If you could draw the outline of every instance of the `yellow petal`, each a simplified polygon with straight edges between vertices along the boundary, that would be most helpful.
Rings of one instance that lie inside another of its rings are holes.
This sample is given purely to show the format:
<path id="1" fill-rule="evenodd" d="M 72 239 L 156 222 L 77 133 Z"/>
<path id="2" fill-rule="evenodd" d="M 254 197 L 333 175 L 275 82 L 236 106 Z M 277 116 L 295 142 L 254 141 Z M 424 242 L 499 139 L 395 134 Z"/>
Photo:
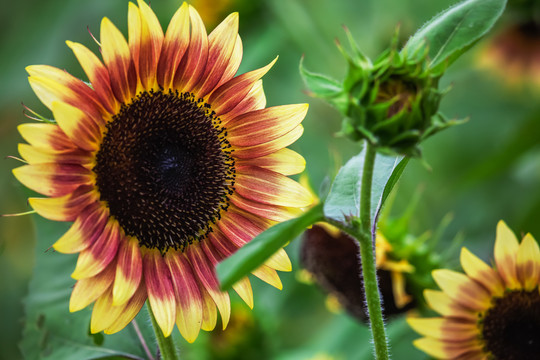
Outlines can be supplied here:
<path id="1" fill-rule="evenodd" d="M 265 265 L 263 265 L 251 273 L 263 281 L 271 285 L 280 290 L 282 290 L 283 286 L 281 281 L 276 271 L 276 270 L 273 269 Z"/>
<path id="2" fill-rule="evenodd" d="M 500 275 L 509 289 L 517 289 L 521 287 L 521 285 L 517 277 L 516 265 L 516 261 L 519 244 L 515 235 L 508 227 L 505 222 L 501 220 L 497 225 L 497 232 L 494 252 L 496 265 Z"/>
<path id="3" fill-rule="evenodd" d="M 450 297 L 443 292 L 434 290 L 426 289 L 424 292 L 424 297 L 428 305 L 434 310 L 440 314 L 446 317 L 457 318 L 461 318 L 467 320 L 476 321 L 477 317 L 477 313 L 473 311 L 463 307 L 450 298 Z"/>
<path id="4" fill-rule="evenodd" d="M 283 248 L 281 248 L 265 262 L 265 265 L 275 269 L 275 270 L 289 272 L 292 270 L 292 265 L 290 260 L 287 254 Z"/>
<path id="5" fill-rule="evenodd" d="M 538 244 L 531 234 L 527 234 L 522 241 L 519 247 L 517 255 L 517 273 L 523 287 L 526 291 L 531 291 L 536 287 L 537 287 L 540 281 L 540 249 Z"/>
<path id="6" fill-rule="evenodd" d="M 495 296 L 501 296 L 504 292 L 504 286 L 498 274 L 493 269 L 463 246 L 461 253 L 460 260 L 463 268 L 467 275 L 482 285 Z"/>
<path id="7" fill-rule="evenodd" d="M 254 305 L 253 302 L 253 293 L 250 281 L 247 277 L 245 277 L 237 282 L 237 283 L 233 285 L 233 289 L 237 292 L 241 299 L 242 299 L 252 310 Z"/>
<path id="8" fill-rule="evenodd" d="M 464 322 L 451 320 L 444 318 L 413 318 L 411 317 L 407 319 L 408 324 L 417 332 L 422 335 L 444 340 L 453 341 L 461 341 L 475 338 L 481 334 L 475 322 Z"/>
<path id="9" fill-rule="evenodd" d="M 488 309 L 491 303 L 491 296 L 484 288 L 465 275 L 454 271 L 443 269 L 432 271 L 432 275 L 435 281 L 444 292 L 451 298 L 458 303 L 467 308 L 478 311 L 482 311 Z"/>

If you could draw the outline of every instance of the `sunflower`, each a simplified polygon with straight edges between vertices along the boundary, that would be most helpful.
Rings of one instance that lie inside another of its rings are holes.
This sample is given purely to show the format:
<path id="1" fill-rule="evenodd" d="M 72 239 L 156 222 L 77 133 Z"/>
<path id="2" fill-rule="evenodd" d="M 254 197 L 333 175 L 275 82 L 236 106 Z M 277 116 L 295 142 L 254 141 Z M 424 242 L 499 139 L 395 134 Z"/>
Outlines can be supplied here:
<path id="1" fill-rule="evenodd" d="M 101 21 L 100 38 L 102 60 L 80 43 L 67 42 L 88 77 L 88 84 L 55 67 L 40 65 L 27 67 L 30 85 L 43 104 L 52 111 L 55 122 L 20 124 L 19 131 L 28 144 L 20 144 L 19 152 L 27 164 L 13 170 L 15 177 L 27 187 L 49 197 L 28 199 L 37 214 L 52 220 L 75 222 L 53 246 L 60 253 L 79 253 L 72 277 L 77 280 L 71 295 L 69 311 L 79 311 L 92 303 L 91 332 L 116 333 L 133 319 L 147 299 L 163 335 L 170 336 L 175 324 L 188 342 L 196 340 L 200 329 L 211 330 L 216 326 L 218 309 L 225 329 L 230 317 L 230 297 L 220 290 L 213 266 L 275 223 L 295 216 L 312 202 L 312 197 L 301 185 L 286 176 L 302 172 L 306 163 L 299 154 L 286 148 L 301 136 L 307 104 L 267 107 L 261 78 L 275 63 L 235 77 L 242 57 L 242 43 L 238 33 L 238 13 L 231 14 L 208 35 L 197 10 L 185 3 L 177 10 L 164 33 L 155 14 L 145 2 L 139 0 L 137 5 L 129 2 L 128 21 L 129 41 L 107 17 Z M 252 274 L 280 289 L 282 284 L 275 270 L 290 271 L 291 263 L 283 248 Z M 243 300 L 252 308 L 253 296 L 250 281 L 245 277 L 233 287 Z"/>
<path id="2" fill-rule="evenodd" d="M 443 359 L 469 359 L 530 360 L 537 359 L 540 352 L 540 292 L 540 249 L 538 244 L 530 234 L 526 235 L 520 243 L 514 234 L 502 220 L 498 223 L 494 253 L 495 261 L 495 268 L 489 266 L 464 247 L 461 253 L 461 264 L 467 275 L 444 269 L 434 270 L 433 277 L 443 291 L 425 290 L 424 296 L 428 304 L 443 317 L 433 318 L 411 318 L 407 320 L 412 328 L 426 337 L 414 341 L 415 346 L 432 356 Z"/>

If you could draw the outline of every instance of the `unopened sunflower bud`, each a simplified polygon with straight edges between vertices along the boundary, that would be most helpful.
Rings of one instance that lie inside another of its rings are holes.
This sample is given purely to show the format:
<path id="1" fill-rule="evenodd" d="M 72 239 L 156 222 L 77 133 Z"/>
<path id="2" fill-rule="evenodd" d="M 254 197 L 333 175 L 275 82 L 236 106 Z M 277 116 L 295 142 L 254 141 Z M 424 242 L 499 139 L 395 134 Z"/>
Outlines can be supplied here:
<path id="1" fill-rule="evenodd" d="M 349 68 L 345 79 L 341 82 L 308 71 L 300 65 L 302 75 L 313 96 L 323 98 L 338 109 L 344 117 L 340 134 L 356 141 L 365 139 L 382 151 L 414 156 L 420 156 L 419 145 L 422 140 L 457 122 L 448 120 L 438 111 L 440 101 L 445 92 L 438 89 L 439 78 L 444 74 L 444 67 L 430 68 L 426 47 L 413 54 L 397 50 L 397 34 L 389 49 L 372 62 L 359 51 L 350 33 L 346 31 L 352 51 L 348 53 L 338 43 L 338 47 L 348 63 Z"/>

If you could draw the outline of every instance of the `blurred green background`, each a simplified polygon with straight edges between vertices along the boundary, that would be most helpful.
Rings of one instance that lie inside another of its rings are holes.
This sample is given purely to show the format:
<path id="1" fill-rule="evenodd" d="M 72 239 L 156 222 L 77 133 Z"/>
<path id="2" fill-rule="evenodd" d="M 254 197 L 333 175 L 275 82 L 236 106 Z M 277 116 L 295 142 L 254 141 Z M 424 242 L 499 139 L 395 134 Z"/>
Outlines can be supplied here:
<path id="1" fill-rule="evenodd" d="M 540 238 L 540 89 L 509 81 L 499 72 L 483 69 L 478 60 L 494 35 L 510 20 L 503 19 L 492 33 L 452 67 L 443 79 L 441 87 L 452 85 L 452 91 L 443 99 L 442 110 L 450 118 L 469 118 L 468 122 L 432 137 L 423 146 L 425 162 L 414 160 L 410 163 L 399 186 L 394 210 L 398 215 L 421 185 L 423 193 L 411 226 L 417 234 L 436 227 L 445 214 L 453 212 L 454 218 L 442 239 L 449 242 L 459 230 L 465 233 L 464 244 L 485 259 L 491 258 L 497 220 L 504 219 L 517 234 L 529 232 Z M 337 166 L 359 151 L 356 145 L 331 135 L 340 129 L 339 114 L 321 101 L 307 97 L 297 68 L 302 54 L 308 69 L 341 78 L 345 72 L 345 64 L 334 44 L 334 38 L 344 39 L 343 24 L 348 27 L 365 53 L 373 58 L 388 45 L 398 22 L 404 40 L 432 16 L 449 6 L 454 1 L 396 0 L 280 0 L 260 1 L 240 0 L 192 1 L 206 20 L 209 30 L 230 11 L 240 11 L 240 32 L 244 45 L 244 58 L 240 73 L 263 66 L 279 54 L 279 61 L 263 80 L 269 105 L 310 102 L 310 110 L 306 119 L 304 135 L 293 147 L 307 159 L 307 170 L 316 190 L 328 174 L 334 174 Z M 287 248 L 295 270 L 282 276 L 284 289 L 280 292 L 254 279 L 255 309 L 251 312 L 234 297 L 233 319 L 227 332 L 204 333 L 193 345 L 181 342 L 182 359 L 369 359 L 371 351 L 367 328 L 344 314 L 330 313 L 325 306 L 325 296 L 317 287 L 298 282 L 295 275 L 298 268 L 298 245 L 297 241 Z M 64 41 L 71 40 L 83 43 L 98 52 L 85 27 L 98 36 L 101 18 L 106 15 L 126 34 L 127 0 L 62 1 L 13 1 L 1 0 L 0 25 L 0 156 L 17 156 L 17 143 L 22 141 L 16 130 L 17 125 L 29 121 L 23 116 L 21 102 L 47 115 L 45 107 L 37 100 L 26 80 L 25 66 L 33 64 L 51 64 L 83 78 L 83 73 Z M 23 302 L 37 257 L 52 256 L 45 251 L 56 239 L 45 239 L 36 247 L 35 216 L 0 218 L 0 359 L 18 359 L 22 356 L 18 347 L 24 322 Z M 25 198 L 32 194 L 14 179 L 10 170 L 19 165 L 15 159 L 1 159 L 0 164 L 0 214 L 29 211 Z M 414 349 L 410 341 L 420 336 L 412 333 L 401 318 L 390 323 L 393 359 L 422 359 L 426 356 Z M 172 0 L 153 0 L 151 5 L 165 27 L 180 3 Z M 55 276 L 69 279 L 70 269 Z"/>

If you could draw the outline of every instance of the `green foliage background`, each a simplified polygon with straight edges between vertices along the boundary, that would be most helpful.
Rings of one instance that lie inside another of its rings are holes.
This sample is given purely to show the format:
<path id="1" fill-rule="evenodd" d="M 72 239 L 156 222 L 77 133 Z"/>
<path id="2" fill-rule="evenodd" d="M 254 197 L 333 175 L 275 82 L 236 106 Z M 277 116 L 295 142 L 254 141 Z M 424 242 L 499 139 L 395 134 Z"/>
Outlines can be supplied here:
<path id="1" fill-rule="evenodd" d="M 454 219 L 444 236 L 443 251 L 458 231 L 465 232 L 464 245 L 487 260 L 491 258 L 496 222 L 503 218 L 516 233 L 530 232 L 540 238 L 540 115 L 539 88 L 511 86 L 497 74 L 478 67 L 478 57 L 490 39 L 504 23 L 504 18 L 491 34 L 454 65 L 443 79 L 442 87 L 452 84 L 453 89 L 442 101 L 442 111 L 450 118 L 471 118 L 466 124 L 451 128 L 429 139 L 423 146 L 425 163 L 415 160 L 410 162 L 399 185 L 394 213 L 399 214 L 420 187 L 424 190 L 412 226 L 417 234 L 435 228 L 445 214 L 454 213 Z M 315 0 L 261 1 L 229 0 L 220 18 L 230 11 L 240 11 L 240 31 L 244 44 L 244 59 L 240 73 L 263 66 L 279 54 L 279 61 L 263 80 L 269 105 L 310 102 L 310 110 L 306 119 L 304 136 L 293 146 L 307 159 L 307 170 L 316 189 L 359 149 L 349 141 L 331 136 L 341 127 L 338 113 L 323 102 L 306 96 L 298 70 L 299 59 L 304 55 L 306 68 L 341 78 L 346 65 L 334 45 L 334 38 L 345 40 L 341 25 L 348 26 L 364 52 L 373 57 L 388 45 L 397 23 L 401 23 L 401 36 L 404 41 L 422 24 L 454 1 L 393 0 L 335 1 Z M 338 359 L 368 359 L 371 352 L 368 329 L 343 314 L 334 315 L 324 305 L 325 296 L 314 286 L 300 283 L 294 278 L 298 268 L 298 244 L 293 243 L 287 250 L 293 261 L 294 272 L 282 275 L 284 288 L 281 292 L 254 280 L 255 308 L 251 313 L 234 295 L 233 319 L 229 331 L 204 334 L 191 346 L 179 339 L 183 359 L 308 359 L 325 354 Z M 51 64 L 84 78 L 83 72 L 63 40 L 82 42 L 97 52 L 97 47 L 87 33 L 86 25 L 97 37 L 101 18 L 106 15 L 126 33 L 127 1 L 0 0 L 0 156 L 17 155 L 16 144 L 22 141 L 15 127 L 28 120 L 22 116 L 21 102 L 42 113 L 48 113 L 29 88 L 24 67 L 33 64 Z M 65 225 L 40 220 L 33 216 L 0 219 L 0 359 L 18 359 L 22 356 L 19 348 L 25 316 L 22 299 L 26 296 L 35 262 L 53 262 L 57 267 L 33 280 L 44 289 L 55 289 L 59 282 L 65 291 L 54 293 L 56 326 L 69 331 L 71 316 L 80 316 L 83 324 L 89 312 L 71 315 L 63 304 L 68 300 L 73 258 L 58 264 L 52 258 L 62 256 L 46 250 L 57 238 L 43 234 L 59 234 Z M 13 159 L 0 160 L 0 214 L 27 211 L 26 198 L 32 194 L 15 180 L 10 171 L 19 164 Z M 416 337 L 401 319 L 391 323 L 389 332 L 395 359 L 420 359 L 424 356 L 410 345 Z M 153 0 L 152 6 L 165 27 L 179 1 Z M 47 300 L 39 297 L 28 300 L 29 314 L 36 314 Z M 138 321 L 143 326 L 148 324 L 144 318 Z M 41 230 L 36 238 L 36 222 Z M 457 255 L 453 265 L 458 266 Z"/>

